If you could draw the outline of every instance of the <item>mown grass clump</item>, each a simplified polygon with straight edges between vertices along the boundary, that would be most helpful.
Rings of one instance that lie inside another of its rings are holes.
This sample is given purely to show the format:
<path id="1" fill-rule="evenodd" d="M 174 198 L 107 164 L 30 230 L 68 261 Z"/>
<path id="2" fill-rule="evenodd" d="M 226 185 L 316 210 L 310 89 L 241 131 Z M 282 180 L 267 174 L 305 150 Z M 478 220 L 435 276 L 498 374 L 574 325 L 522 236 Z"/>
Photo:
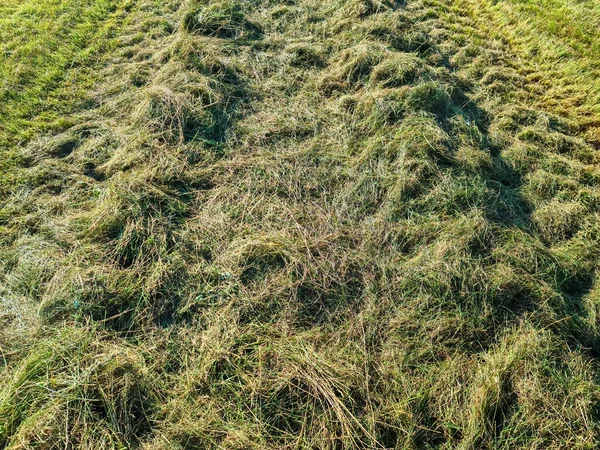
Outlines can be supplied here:
<path id="1" fill-rule="evenodd" d="M 1 449 L 247 449 L 596 448 L 600 439 L 598 363 L 598 287 L 600 180 L 593 136 L 594 105 L 580 97 L 592 92 L 573 72 L 596 73 L 588 62 L 596 39 L 576 31 L 557 31 L 540 19 L 554 14 L 517 2 L 340 0 L 333 2 L 220 0 L 110 3 L 105 1 L 21 3 L 10 0 L 0 8 L 0 23 L 16 24 L 28 10 L 62 26 L 10 27 L 0 37 L 6 80 L 0 91 L 8 99 L 0 128 L 0 153 L 6 154 L 0 201 L 0 443 Z M 578 104 L 572 111 L 551 102 L 543 81 L 555 76 L 563 104 Z M 544 44 L 549 35 L 583 54 L 581 62 Z M 557 0 L 571 26 L 587 6 Z M 49 38 L 57 29 L 74 47 Z M 16 51 L 22 42 L 30 42 L 31 51 Z"/>
<path id="2" fill-rule="evenodd" d="M 259 26 L 247 20 L 243 3 L 235 0 L 229 1 L 223 1 L 211 2 L 207 5 L 201 4 L 187 12 L 183 20 L 183 25 L 185 30 L 192 33 L 196 33 L 208 36 L 214 36 L 225 39 L 230 38 L 236 38 L 242 35 L 255 36 L 260 35 L 261 31 Z"/>
<path id="3" fill-rule="evenodd" d="M 399 87 L 413 82 L 419 75 L 422 63 L 417 57 L 411 54 L 398 54 L 391 58 L 387 58 L 375 68 L 371 76 L 371 80 L 385 88 L 390 88 Z"/>
<path id="4" fill-rule="evenodd" d="M 97 341 L 91 336 L 82 336 L 80 330 L 67 328 L 63 330 L 50 341 L 38 343 L 35 349 L 15 370 L 12 378 L 7 378 L 0 395 L 0 442 L 8 447 L 11 439 L 15 444 L 11 448 L 21 448 L 18 442 L 51 447 L 65 444 L 89 448 L 110 448 L 136 445 L 150 429 L 149 419 L 156 397 L 143 357 L 131 350 L 98 337 Z"/>

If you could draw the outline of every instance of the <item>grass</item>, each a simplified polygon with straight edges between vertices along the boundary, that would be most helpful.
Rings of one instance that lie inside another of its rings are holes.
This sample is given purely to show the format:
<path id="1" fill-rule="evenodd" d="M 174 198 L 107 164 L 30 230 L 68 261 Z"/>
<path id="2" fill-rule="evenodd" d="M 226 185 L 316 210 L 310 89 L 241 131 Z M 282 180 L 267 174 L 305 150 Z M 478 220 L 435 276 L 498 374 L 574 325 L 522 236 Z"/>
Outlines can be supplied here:
<path id="1" fill-rule="evenodd" d="M 49 1 L 7 1 L 0 8 L 0 96 L 0 152 L 3 158 L 0 222 L 0 449 L 257 449 L 596 448 L 600 440 L 598 330 L 599 187 L 595 61 L 599 42 L 592 31 L 600 5 L 594 0 L 531 2 L 317 0 Z"/>
<path id="2" fill-rule="evenodd" d="M 2 188 L 14 184 L 14 169 L 22 155 L 14 149 L 41 134 L 68 128 L 76 123 L 76 119 L 67 117 L 74 113 L 93 107 L 95 101 L 89 94 L 98 79 L 94 72 L 94 63 L 102 53 L 114 48 L 113 35 L 128 2 L 99 1 L 63 2 L 52 0 L 45 0 L 41 2 L 7 0 L 0 8 L 0 80 L 0 148 L 2 152 L 2 162 L 0 168 L 3 174 Z"/>

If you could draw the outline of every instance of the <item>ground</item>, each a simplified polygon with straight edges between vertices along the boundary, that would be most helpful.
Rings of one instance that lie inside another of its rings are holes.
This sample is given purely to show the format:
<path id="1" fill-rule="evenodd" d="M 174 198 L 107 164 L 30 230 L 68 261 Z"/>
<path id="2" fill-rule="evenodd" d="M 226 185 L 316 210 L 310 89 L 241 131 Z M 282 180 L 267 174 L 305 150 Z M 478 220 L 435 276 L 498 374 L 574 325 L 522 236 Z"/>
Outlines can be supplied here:
<path id="1" fill-rule="evenodd" d="M 0 448 L 15 449 L 516 449 L 596 449 L 600 444 L 600 282 L 596 281 L 600 252 L 600 17 L 599 0 L 332 0 L 4 0 L 0 14 Z"/>

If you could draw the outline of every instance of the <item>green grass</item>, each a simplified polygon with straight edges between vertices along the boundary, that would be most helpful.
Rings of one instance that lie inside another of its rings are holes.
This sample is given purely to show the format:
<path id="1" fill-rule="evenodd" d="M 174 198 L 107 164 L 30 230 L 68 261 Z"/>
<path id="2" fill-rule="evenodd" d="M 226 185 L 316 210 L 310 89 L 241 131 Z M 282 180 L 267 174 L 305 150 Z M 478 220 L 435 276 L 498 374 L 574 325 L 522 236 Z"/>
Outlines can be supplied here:
<path id="1" fill-rule="evenodd" d="M 34 1 L 24 1 L 8 0 L 0 6 L 0 125 L 0 148 L 2 152 L 1 171 L 6 173 L 1 184 L 9 186 L 13 183 L 12 169 L 20 156 L 13 148 L 34 138 L 37 134 L 64 129 L 74 124 L 76 120 L 66 117 L 72 112 L 84 110 L 94 105 L 92 90 L 99 77 L 94 72 L 95 62 L 107 51 L 115 47 L 114 33 L 126 2 L 110 1 L 97 1 L 67 2 L 54 0 Z"/>
<path id="2" fill-rule="evenodd" d="M 0 448 L 11 449 L 485 449 L 593 449 L 600 444 L 599 288 L 596 279 L 600 254 L 600 176 L 598 150 L 597 24 L 600 5 L 596 0 L 531 2 L 318 0 L 21 1 L 0 5 L 0 96 L 0 153 L 3 159 L 0 222 Z"/>
<path id="3" fill-rule="evenodd" d="M 573 120 L 585 134 L 587 139 L 597 147 L 600 142 L 600 127 L 598 120 L 600 97 L 600 85 L 592 81 L 599 76 L 600 43 L 595 32 L 600 24 L 600 12 L 596 1 L 569 2 L 560 0 L 553 1 L 460 2 L 460 7 L 467 11 L 480 27 L 491 35 L 506 42 L 510 47 L 528 81 L 529 93 L 527 102 Z"/>

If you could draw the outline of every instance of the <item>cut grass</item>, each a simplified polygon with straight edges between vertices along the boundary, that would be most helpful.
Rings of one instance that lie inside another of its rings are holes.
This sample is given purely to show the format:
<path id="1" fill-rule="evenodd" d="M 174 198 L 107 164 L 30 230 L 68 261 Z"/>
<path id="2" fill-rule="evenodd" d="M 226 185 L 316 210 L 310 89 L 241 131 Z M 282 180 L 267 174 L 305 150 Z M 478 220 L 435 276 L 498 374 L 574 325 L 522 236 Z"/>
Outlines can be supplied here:
<path id="1" fill-rule="evenodd" d="M 299 0 L 283 2 L 239 0 L 9 2 L 0 8 L 2 64 L 4 74 L 1 139 L 5 162 L 0 217 L 0 447 L 13 450 L 34 448 L 245 449 L 595 448 L 600 444 L 598 290 L 600 179 L 593 127 L 599 116 L 594 104 L 593 62 L 598 40 L 590 32 L 598 2 L 530 2 Z M 540 89 L 558 72 L 556 91 Z M 562 29 L 551 24 L 560 18 L 569 25 Z M 562 103 L 549 101 L 558 92 Z"/>

